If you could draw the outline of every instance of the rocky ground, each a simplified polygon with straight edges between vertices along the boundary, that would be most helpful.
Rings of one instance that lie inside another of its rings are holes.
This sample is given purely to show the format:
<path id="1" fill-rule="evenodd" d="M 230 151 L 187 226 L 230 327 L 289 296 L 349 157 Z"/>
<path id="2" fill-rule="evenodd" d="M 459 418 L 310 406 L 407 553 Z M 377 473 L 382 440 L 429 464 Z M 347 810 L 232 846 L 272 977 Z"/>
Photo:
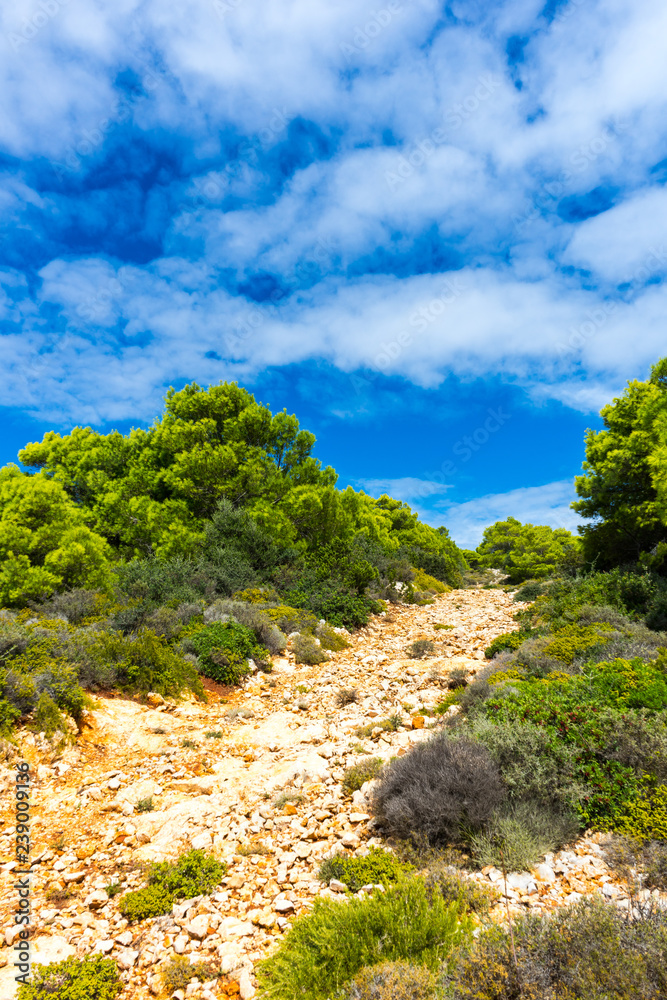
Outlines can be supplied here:
<path id="1" fill-rule="evenodd" d="M 161 972 L 176 954 L 207 962 L 224 976 L 191 984 L 176 997 L 254 996 L 253 964 L 267 953 L 294 916 L 311 906 L 314 898 L 335 891 L 316 880 L 321 859 L 335 850 L 363 852 L 378 840 L 367 812 L 366 786 L 347 798 L 341 786 L 344 770 L 369 754 L 386 760 L 429 736 L 430 718 L 418 713 L 441 702 L 452 669 L 471 677 L 481 665 L 484 649 L 496 635 L 517 627 L 512 618 L 518 607 L 500 590 L 453 591 L 425 607 L 397 606 L 352 636 L 349 647 L 317 667 L 296 665 L 291 654 L 275 660 L 272 674 L 259 673 L 225 698 L 213 693 L 207 705 L 191 701 L 169 704 L 156 695 L 149 705 L 117 698 L 100 698 L 74 745 L 57 751 L 42 737 L 21 730 L 15 750 L 32 765 L 32 960 L 45 963 L 68 955 L 102 952 L 118 960 L 126 986 L 122 999 L 166 995 Z M 627 892 L 603 861 L 598 837 L 592 835 L 528 873 L 513 873 L 506 888 L 501 873 L 490 868 L 469 877 L 496 884 L 505 895 L 492 915 L 502 920 L 508 904 L 517 910 L 554 908 L 589 892 L 601 892 L 627 907 Z M 230 865 L 218 893 L 175 906 L 171 915 L 129 926 L 105 888 L 116 881 L 126 890 L 142 886 L 147 862 L 172 858 L 191 847 L 205 848 Z M 14 997 L 15 819 L 11 810 L 15 768 L 11 748 L 0 775 L 4 790 L 0 837 L 3 878 L 0 899 L 0 1000 Z M 406 658 L 406 645 L 418 639 L 433 639 L 441 648 L 440 656 L 417 660 Z M 386 732 L 373 724 L 398 712 L 406 723 L 395 732 Z M 341 688 L 357 688 L 358 700 L 340 708 L 336 697 Z M 137 804 L 151 797 L 153 811 L 137 811 Z M 370 736 L 354 735 L 361 726 L 371 726 Z"/>

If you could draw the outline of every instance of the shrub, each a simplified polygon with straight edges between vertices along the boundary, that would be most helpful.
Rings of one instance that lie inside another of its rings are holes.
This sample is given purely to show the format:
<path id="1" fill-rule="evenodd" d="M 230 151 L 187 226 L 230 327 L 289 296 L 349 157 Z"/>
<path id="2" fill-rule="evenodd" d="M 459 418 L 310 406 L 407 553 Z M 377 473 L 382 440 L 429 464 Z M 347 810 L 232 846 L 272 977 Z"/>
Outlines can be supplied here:
<path id="1" fill-rule="evenodd" d="M 415 588 L 420 591 L 431 591 L 437 594 L 449 593 L 453 588 L 447 584 L 426 573 L 423 569 L 413 569 L 414 577 L 412 581 Z"/>
<path id="2" fill-rule="evenodd" d="M 436 645 L 432 640 L 422 639 L 413 642 L 408 646 L 406 651 L 408 656 L 411 658 L 425 658 L 436 654 Z"/>
<path id="3" fill-rule="evenodd" d="M 521 802 L 495 814 L 484 829 L 470 837 L 470 850 L 480 868 L 491 864 L 512 871 L 531 870 L 548 851 L 553 851 L 575 838 L 579 831 L 579 823 L 569 814 L 550 810 L 533 802 Z"/>
<path id="4" fill-rule="evenodd" d="M 149 812 L 154 810 L 154 805 L 152 796 L 150 796 L 145 798 L 138 801 L 136 807 L 138 812 L 141 813 Z"/>
<path id="5" fill-rule="evenodd" d="M 366 857 L 352 857 L 342 853 L 335 854 L 323 862 L 318 872 L 318 879 L 327 883 L 333 879 L 343 882 L 353 893 L 366 885 L 380 885 L 387 886 L 396 882 L 407 873 L 415 870 L 411 865 L 400 862 L 395 854 L 377 847 L 371 847 Z"/>
<path id="6" fill-rule="evenodd" d="M 371 780 L 375 779 L 381 774 L 384 765 L 380 758 L 369 757 L 346 769 L 341 783 L 344 791 L 350 795 L 355 791 L 360 789 L 365 782 Z"/>
<path id="7" fill-rule="evenodd" d="M 214 965 L 203 962 L 191 963 L 186 956 L 174 956 L 162 972 L 162 980 L 170 996 L 177 990 L 186 990 L 192 980 L 198 979 L 201 983 L 216 978 L 218 974 Z"/>
<path id="8" fill-rule="evenodd" d="M 292 1000 L 296 995 L 305 1000 L 326 1000 L 347 983 L 364 967 L 377 965 L 382 961 L 407 960 L 435 971 L 471 930 L 467 917 L 460 918 L 456 906 L 446 906 L 439 895 L 429 896 L 422 879 L 405 879 L 396 885 L 362 900 L 353 898 L 345 902 L 316 899 L 312 912 L 297 919 L 276 952 L 256 966 L 256 973 L 261 990 L 277 1000 Z"/>
<path id="9" fill-rule="evenodd" d="M 528 799 L 546 804 L 555 803 L 574 805 L 584 792 L 581 777 L 577 775 L 577 748 L 561 740 L 544 726 L 527 722 L 516 724 L 501 720 L 495 721 L 478 716 L 468 722 L 466 730 L 470 736 L 484 744 L 500 771 L 505 788 L 512 800 Z"/>
<path id="10" fill-rule="evenodd" d="M 79 959 L 72 957 L 46 966 L 38 965 L 33 967 L 30 983 L 18 985 L 17 1000 L 112 1000 L 122 991 L 122 984 L 115 961 L 96 956 Z"/>
<path id="11" fill-rule="evenodd" d="M 430 863 L 426 880 L 426 884 L 429 891 L 438 891 L 447 904 L 455 903 L 461 912 L 473 912 L 479 916 L 485 916 L 500 897 L 500 891 L 492 886 L 481 885 L 475 881 L 462 875 L 453 867 L 443 862 Z"/>
<path id="12" fill-rule="evenodd" d="M 523 629 L 502 634 L 497 637 L 492 642 L 485 650 L 485 657 L 490 660 L 497 654 L 506 650 L 516 650 L 530 637 L 532 631 Z"/>
<path id="13" fill-rule="evenodd" d="M 505 795 L 498 769 L 485 747 L 465 737 L 455 739 L 442 734 L 413 748 L 404 756 L 393 761 L 385 770 L 373 796 L 372 809 L 378 823 L 391 835 L 400 839 L 409 839 L 422 835 L 432 844 L 445 844 L 458 841 L 464 829 L 478 830 L 489 818 L 502 801 Z"/>
<path id="14" fill-rule="evenodd" d="M 607 998 L 615 1000 L 656 1000 L 667 995 L 667 916 L 657 912 L 644 920 L 631 922 L 612 905 L 590 898 L 559 910 L 549 917 L 528 916 L 515 920 L 513 928 L 513 945 L 506 929 L 495 925 L 482 932 L 469 951 L 461 953 L 448 984 L 453 1000 L 552 1000 Z M 513 961 L 513 948 L 516 952 L 517 968 Z"/>
<path id="15" fill-rule="evenodd" d="M 524 583 L 516 592 L 513 599 L 516 602 L 529 602 L 533 601 L 539 596 L 544 593 L 547 588 L 545 581 L 529 580 Z"/>
<path id="16" fill-rule="evenodd" d="M 51 738 L 57 730 L 63 733 L 67 733 L 67 726 L 64 718 L 57 706 L 48 694 L 42 693 L 39 698 L 33 714 L 33 720 L 35 728 L 37 732 L 44 732 L 47 738 Z"/>
<path id="17" fill-rule="evenodd" d="M 343 996 L 343 1000 L 433 1000 L 436 996 L 437 979 L 433 972 L 427 968 L 404 962 L 385 962 L 379 965 L 363 969 L 348 986 Z"/>
<path id="18" fill-rule="evenodd" d="M 226 864 L 206 855 L 204 851 L 194 849 L 180 856 L 176 863 L 164 862 L 154 864 L 150 869 L 146 887 L 126 894 L 120 901 L 119 910 L 129 921 L 136 921 L 168 913 L 171 909 L 174 901 L 180 899 L 190 899 L 203 894 L 208 894 L 218 886 L 227 869 Z"/>
<path id="19" fill-rule="evenodd" d="M 358 701 L 358 689 L 354 688 L 341 688 L 336 693 L 334 697 L 334 702 L 337 707 L 341 708 Z"/>
<path id="20" fill-rule="evenodd" d="M 227 684 L 235 684 L 249 672 L 248 657 L 260 663 L 268 656 L 268 651 L 257 645 L 254 634 L 251 629 L 234 621 L 218 622 L 196 629 L 189 637 L 189 644 L 193 647 L 199 658 L 201 672 L 206 676 L 220 683 Z"/>
<path id="21" fill-rule="evenodd" d="M 645 780 L 639 789 L 637 795 L 618 810 L 614 818 L 613 827 L 619 832 L 631 837 L 643 840 L 660 840 L 667 841 L 667 785 L 652 786 L 651 780 Z"/>
<path id="22" fill-rule="evenodd" d="M 55 594 L 47 601 L 40 605 L 35 605 L 34 608 L 37 613 L 51 619 L 64 616 L 70 624 L 78 624 L 85 619 L 100 613 L 105 603 L 104 596 L 96 591 L 83 588 L 76 588 L 63 593 Z"/>
<path id="23" fill-rule="evenodd" d="M 608 863 L 615 870 L 635 889 L 643 888 L 667 890 L 667 843 L 663 841 L 652 841 L 646 842 L 633 838 L 621 836 L 614 836 L 604 849 L 605 856 Z"/>
<path id="24" fill-rule="evenodd" d="M 315 630 L 315 634 L 320 641 L 322 648 L 332 651 L 340 651 L 350 646 L 349 642 L 340 634 L 330 627 L 326 625 L 319 624 Z"/>
<path id="25" fill-rule="evenodd" d="M 292 648 L 295 656 L 296 662 L 304 664 L 315 665 L 326 661 L 330 658 L 328 655 L 316 641 L 313 636 L 305 634 L 299 634 L 293 639 Z"/>
<path id="26" fill-rule="evenodd" d="M 389 717 L 382 720 L 376 720 L 362 727 L 358 727 L 355 731 L 355 736 L 362 738 L 367 738 L 371 736 L 374 729 L 380 729 L 386 732 L 396 732 L 403 723 L 402 716 L 396 713 Z"/>
<path id="27" fill-rule="evenodd" d="M 142 627 L 136 635 L 126 637 L 116 632 L 104 632 L 98 633 L 92 646 L 87 650 L 87 654 L 93 662 L 112 669 L 117 686 L 130 693 L 145 694 L 152 691 L 166 696 L 179 694 L 188 688 L 200 696 L 203 692 L 200 679 L 194 666 L 171 648 L 164 640 L 148 629 Z"/>

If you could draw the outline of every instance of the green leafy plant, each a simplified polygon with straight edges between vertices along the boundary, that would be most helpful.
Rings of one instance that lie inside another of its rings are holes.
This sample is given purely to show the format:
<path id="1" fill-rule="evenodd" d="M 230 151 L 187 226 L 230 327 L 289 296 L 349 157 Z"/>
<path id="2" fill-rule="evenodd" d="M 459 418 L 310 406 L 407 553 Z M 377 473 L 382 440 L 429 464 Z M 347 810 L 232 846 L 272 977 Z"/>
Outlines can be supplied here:
<path id="1" fill-rule="evenodd" d="M 136 807 L 137 811 L 140 813 L 151 812 L 155 808 L 152 796 L 149 796 L 138 801 Z"/>
<path id="2" fill-rule="evenodd" d="M 33 967 L 30 983 L 18 985 L 17 1000 L 114 1000 L 122 990 L 123 985 L 120 979 L 116 963 L 111 959 L 96 956 L 79 959 L 71 957 L 45 966 L 37 965 Z"/>
<path id="3" fill-rule="evenodd" d="M 424 658 L 436 655 L 436 648 L 435 644 L 432 640 L 424 639 L 419 640 L 416 640 L 409 645 L 406 651 L 408 656 L 412 658 Z"/>
<path id="4" fill-rule="evenodd" d="M 227 621 L 215 623 L 199 628 L 189 636 L 189 642 L 199 657 L 201 671 L 205 676 L 224 684 L 235 684 L 249 672 L 248 658 L 261 662 L 269 657 L 268 651 L 257 645 L 254 633 L 251 629 L 234 621 Z"/>
<path id="5" fill-rule="evenodd" d="M 316 899 L 312 913 L 297 919 L 276 952 L 255 967 L 260 988 L 276 1000 L 292 1000 L 297 995 L 305 1000 L 326 1000 L 347 983 L 364 967 L 374 966 L 383 961 L 404 960 L 436 970 L 469 933 L 471 926 L 467 918 L 460 915 L 456 906 L 447 906 L 437 893 L 430 898 L 422 879 L 414 878 L 404 880 L 363 900 L 353 898 L 346 902 Z"/>
<path id="6" fill-rule="evenodd" d="M 119 910 L 129 921 L 137 921 L 167 913 L 171 910 L 173 902 L 182 898 L 190 899 L 196 896 L 209 893 L 218 886 L 227 869 L 226 864 L 206 855 L 204 851 L 194 849 L 180 856 L 176 863 L 164 862 L 154 864 L 149 871 L 146 887 L 128 893 L 120 899 Z"/>
<path id="7" fill-rule="evenodd" d="M 367 781 L 375 779 L 381 774 L 383 767 L 383 761 L 379 758 L 368 758 L 346 769 L 341 783 L 344 792 L 350 795 L 357 790 Z"/>
<path id="8" fill-rule="evenodd" d="M 177 990 L 186 990 L 189 984 L 195 979 L 205 982 L 215 979 L 219 974 L 213 963 L 199 962 L 191 963 L 186 956 L 174 956 L 168 963 L 161 974 L 164 985 L 170 996 Z"/>
<path id="9" fill-rule="evenodd" d="M 480 868 L 490 864 L 514 872 L 529 870 L 534 867 L 545 853 L 559 849 L 564 844 L 576 838 L 579 831 L 579 822 L 571 814 L 558 812 L 533 802 L 521 802 L 495 814 L 484 829 L 472 835 L 470 839 L 470 852 Z"/>
<path id="10" fill-rule="evenodd" d="M 395 883 L 408 873 L 414 871 L 413 866 L 399 861 L 395 854 L 377 847 L 371 847 L 365 857 L 352 857 L 342 853 L 338 853 L 322 862 L 318 874 L 318 880 L 328 883 L 332 878 L 342 882 L 354 893 L 364 885 L 381 885 L 386 886 Z"/>
<path id="11" fill-rule="evenodd" d="M 330 658 L 325 650 L 318 644 L 313 636 L 306 634 L 299 634 L 294 639 L 292 643 L 292 648 L 297 662 L 310 665 L 315 665 L 324 662 Z"/>

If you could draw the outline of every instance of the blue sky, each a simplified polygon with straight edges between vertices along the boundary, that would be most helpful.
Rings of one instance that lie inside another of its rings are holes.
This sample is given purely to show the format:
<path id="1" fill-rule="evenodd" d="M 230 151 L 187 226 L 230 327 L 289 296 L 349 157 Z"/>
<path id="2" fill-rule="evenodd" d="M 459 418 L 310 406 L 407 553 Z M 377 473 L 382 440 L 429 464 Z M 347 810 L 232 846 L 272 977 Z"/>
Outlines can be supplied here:
<path id="1" fill-rule="evenodd" d="M 236 379 L 277 410 L 285 407 L 318 435 L 317 455 L 338 469 L 341 484 L 400 496 L 466 546 L 476 544 L 484 525 L 504 516 L 573 527 L 572 479 L 581 466 L 584 429 L 600 426 L 598 409 L 665 352 L 667 177 L 667 59 L 667 8 L 656 0 L 457 2 L 393 0 L 383 5 L 344 0 L 189 0 L 170 6 L 155 0 L 19 0 L 0 11 L 0 218 L 0 346 L 3 370 L 3 462 L 49 428 L 89 424 L 102 430 L 150 424 L 168 385 Z"/>

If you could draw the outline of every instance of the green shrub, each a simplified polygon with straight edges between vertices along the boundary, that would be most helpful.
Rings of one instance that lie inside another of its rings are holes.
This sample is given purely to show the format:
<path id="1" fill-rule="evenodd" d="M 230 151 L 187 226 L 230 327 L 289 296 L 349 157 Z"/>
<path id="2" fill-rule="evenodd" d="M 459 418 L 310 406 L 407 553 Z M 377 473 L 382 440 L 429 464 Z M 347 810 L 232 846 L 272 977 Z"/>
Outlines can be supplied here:
<path id="1" fill-rule="evenodd" d="M 154 805 L 152 796 L 139 800 L 136 807 L 139 813 L 143 813 L 153 811 L 155 807 Z"/>
<path id="2" fill-rule="evenodd" d="M 348 986 L 343 995 L 343 1000 L 433 1000 L 437 995 L 437 978 L 430 969 L 405 962 L 385 962 L 381 964 L 363 969 Z"/>
<path id="3" fill-rule="evenodd" d="M 44 732 L 47 738 L 51 738 L 57 730 L 64 733 L 68 730 L 63 716 L 57 706 L 48 694 L 42 693 L 39 697 L 38 701 L 33 713 L 33 720 L 35 728 L 37 732 Z"/>
<path id="4" fill-rule="evenodd" d="M 400 728 L 403 723 L 403 718 L 396 713 L 391 716 L 382 720 L 374 720 L 370 723 L 355 730 L 355 735 L 359 738 L 366 738 L 371 736 L 374 729 L 378 728 L 386 732 L 395 732 Z"/>
<path id="5" fill-rule="evenodd" d="M 320 641 L 322 648 L 333 652 L 340 651 L 349 647 L 349 643 L 346 638 L 327 625 L 320 625 L 315 629 L 315 634 Z"/>
<path id="6" fill-rule="evenodd" d="M 490 660 L 498 653 L 508 650 L 516 650 L 533 634 L 531 630 L 523 629 L 502 634 L 497 637 L 492 642 L 485 650 L 485 657 Z"/>
<path id="7" fill-rule="evenodd" d="M 327 883 L 333 879 L 343 882 L 352 892 L 356 892 L 365 885 L 381 885 L 386 886 L 395 883 L 408 872 L 414 871 L 413 866 L 399 862 L 395 854 L 374 846 L 369 849 L 369 854 L 364 857 L 352 857 L 340 852 L 322 862 L 318 874 L 318 879 Z"/>
<path id="8" fill-rule="evenodd" d="M 470 852 L 480 868 L 490 864 L 514 872 L 531 870 L 548 851 L 554 851 L 575 838 L 579 831 L 579 823 L 569 814 L 547 809 L 534 802 L 520 802 L 495 814 L 484 829 L 472 835 L 470 839 Z"/>
<path id="9" fill-rule="evenodd" d="M 200 695 L 204 692 L 195 667 L 169 647 L 166 641 L 147 628 L 142 627 L 136 635 L 124 636 L 116 632 L 102 632 L 97 635 L 94 643 L 87 651 L 92 660 L 107 668 L 112 666 L 115 678 L 114 684 L 131 694 L 146 694 L 152 691 L 166 696 L 179 694 L 186 689 Z"/>
<path id="10" fill-rule="evenodd" d="M 377 822 L 388 834 L 401 840 L 423 837 L 431 844 L 436 845 L 459 842 L 464 829 L 477 830 L 484 826 L 506 795 L 498 769 L 484 746 L 466 737 L 452 738 L 446 733 L 442 733 L 417 745 L 386 767 L 372 798 L 372 810 Z"/>
<path id="11" fill-rule="evenodd" d="M 225 621 L 199 627 L 189 636 L 189 642 L 199 657 L 201 673 L 222 684 L 235 684 L 249 672 L 248 657 L 259 663 L 269 658 L 268 651 L 257 645 L 254 633 L 251 629 L 234 621 Z"/>
<path id="12" fill-rule="evenodd" d="M 365 782 L 379 777 L 383 769 L 383 761 L 379 758 L 369 757 L 346 769 L 341 783 L 344 791 L 350 795 L 355 791 L 360 789 Z"/>
<path id="13" fill-rule="evenodd" d="M 413 568 L 414 577 L 412 581 L 415 588 L 420 591 L 431 591 L 437 594 L 449 593 L 453 588 L 447 584 L 426 573 L 423 569 Z"/>
<path id="14" fill-rule="evenodd" d="M 96 956 L 77 959 L 72 957 L 46 966 L 39 965 L 33 966 L 30 984 L 19 984 L 16 1000 L 113 1000 L 123 989 L 115 961 Z"/>
<path id="15" fill-rule="evenodd" d="M 529 602 L 533 601 L 539 596 L 544 593 L 547 588 L 545 581 L 529 580 L 524 583 L 516 592 L 513 599 L 516 602 Z"/>
<path id="16" fill-rule="evenodd" d="M 276 952 L 255 967 L 260 989 L 276 1000 L 292 1000 L 297 996 L 305 1000 L 326 1000 L 343 987 L 363 968 L 388 961 L 405 960 L 435 971 L 472 929 L 468 919 L 460 916 L 456 906 L 447 906 L 437 893 L 430 898 L 423 881 L 416 878 L 403 880 L 396 885 L 362 900 L 353 898 L 345 902 L 316 899 L 312 912 L 297 919 Z"/>
<path id="17" fill-rule="evenodd" d="M 648 780 L 642 783 L 635 798 L 625 803 L 624 808 L 620 808 L 614 817 L 613 828 L 619 832 L 629 837 L 645 840 L 660 840 L 667 841 L 667 785 L 652 786 L 652 782 Z"/>
<path id="18" fill-rule="evenodd" d="M 204 851 L 194 849 L 180 856 L 176 863 L 164 862 L 154 864 L 150 869 L 146 887 L 126 894 L 119 902 L 119 911 L 130 921 L 137 921 L 168 913 L 171 909 L 174 901 L 181 899 L 190 899 L 200 895 L 208 894 L 219 885 L 227 870 L 226 864 L 206 855 Z"/>
<path id="19" fill-rule="evenodd" d="M 292 648 L 295 656 L 296 662 L 311 665 L 316 665 L 331 659 L 326 652 L 316 641 L 313 636 L 305 634 L 299 634 L 293 639 Z"/>
<path id="20" fill-rule="evenodd" d="M 631 922 L 613 905 L 589 898 L 558 910 L 549 917 L 527 916 L 514 921 L 512 943 L 508 930 L 493 925 L 482 932 L 469 950 L 460 952 L 455 968 L 448 981 L 449 994 L 455 1000 L 584 1000 L 657 1000 L 667 995 L 667 917 L 662 913 L 654 913 L 643 920 Z M 518 961 L 514 967 L 513 951 Z"/>

